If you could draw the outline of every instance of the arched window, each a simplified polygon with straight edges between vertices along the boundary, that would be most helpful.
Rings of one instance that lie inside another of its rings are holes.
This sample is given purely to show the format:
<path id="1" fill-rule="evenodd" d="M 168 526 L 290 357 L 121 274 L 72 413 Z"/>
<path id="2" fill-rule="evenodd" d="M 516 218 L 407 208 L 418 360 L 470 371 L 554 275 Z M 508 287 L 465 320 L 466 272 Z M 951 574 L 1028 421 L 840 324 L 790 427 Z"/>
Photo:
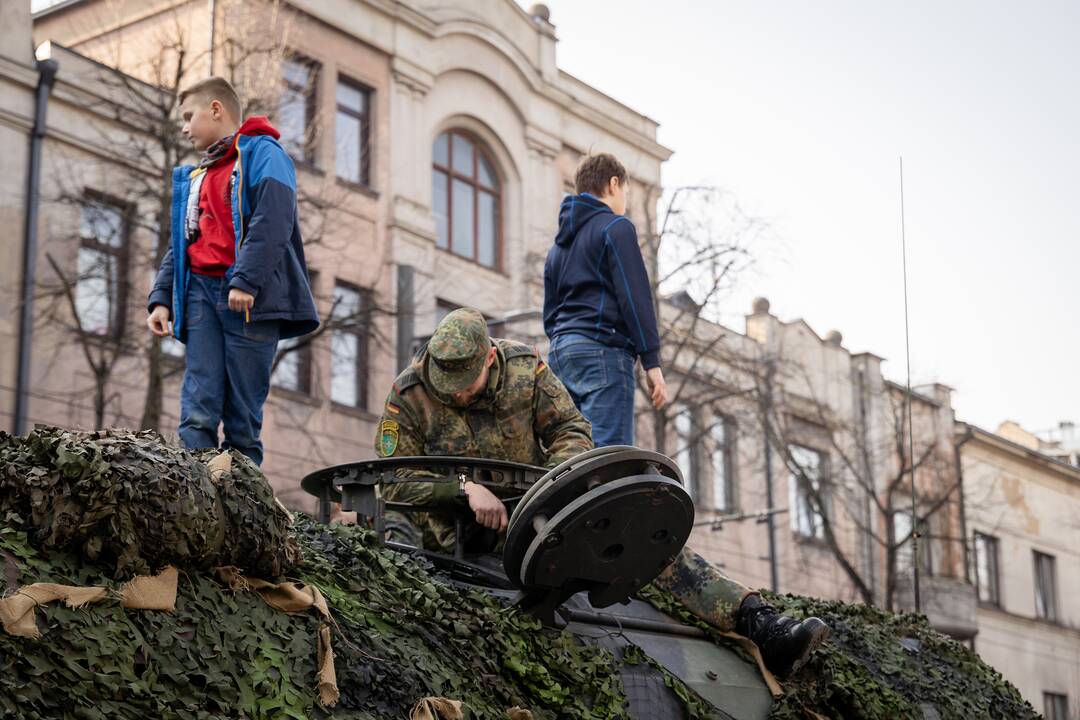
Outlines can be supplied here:
<path id="1" fill-rule="evenodd" d="M 499 269 L 501 265 L 501 193 L 500 182 L 491 158 L 473 136 L 456 129 L 441 134 L 436 138 L 433 149 L 433 209 L 436 221 L 437 246 L 487 267 Z"/>

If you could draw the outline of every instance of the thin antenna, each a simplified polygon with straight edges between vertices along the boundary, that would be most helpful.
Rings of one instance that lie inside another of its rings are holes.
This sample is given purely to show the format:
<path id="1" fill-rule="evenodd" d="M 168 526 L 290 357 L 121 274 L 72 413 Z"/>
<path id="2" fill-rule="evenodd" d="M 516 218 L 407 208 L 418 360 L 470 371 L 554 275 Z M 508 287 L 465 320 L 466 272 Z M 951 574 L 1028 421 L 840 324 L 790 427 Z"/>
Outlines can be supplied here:
<path id="1" fill-rule="evenodd" d="M 918 542 L 919 537 L 915 477 L 914 447 L 913 436 L 910 346 L 906 238 L 903 181 L 903 161 L 901 155 L 899 162 L 901 217 L 904 299 L 905 337 L 907 372 L 907 398 L 906 396 L 909 449 L 909 461 L 911 465 L 911 525 L 913 582 L 915 610 L 917 614 L 921 611 Z"/>

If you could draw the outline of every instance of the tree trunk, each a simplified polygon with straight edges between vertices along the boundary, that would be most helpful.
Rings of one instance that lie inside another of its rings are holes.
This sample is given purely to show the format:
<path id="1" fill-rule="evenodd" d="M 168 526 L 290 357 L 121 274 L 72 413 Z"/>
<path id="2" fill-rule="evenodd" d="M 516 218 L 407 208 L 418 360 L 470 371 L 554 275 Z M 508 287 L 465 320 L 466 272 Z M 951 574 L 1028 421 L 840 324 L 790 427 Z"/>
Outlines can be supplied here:
<path id="1" fill-rule="evenodd" d="M 142 429 L 160 431 L 163 397 L 162 355 L 160 338 L 152 337 L 147 350 L 147 366 L 148 370 L 147 387 L 140 427 Z"/>
<path id="2" fill-rule="evenodd" d="M 94 404 L 94 430 L 104 429 L 105 423 L 106 388 L 108 380 L 108 372 L 97 371 L 95 375 Z"/>
<path id="3" fill-rule="evenodd" d="M 653 420 L 654 451 L 667 455 L 666 439 L 667 421 L 665 410 L 658 410 L 653 409 L 654 422 Z"/>
<path id="4" fill-rule="evenodd" d="M 163 401 L 163 371 L 161 338 L 152 337 L 147 349 L 147 367 L 148 371 L 147 386 L 140 428 L 160 431 L 160 427 Z M 158 210 L 155 217 L 158 228 L 158 235 L 153 260 L 155 274 L 159 267 L 171 240 L 168 222 L 170 218 L 171 207 L 171 168 L 167 168 L 163 175 L 162 190 L 158 198 Z M 166 152 L 166 157 L 171 157 L 171 153 Z"/>
<path id="5" fill-rule="evenodd" d="M 890 612 L 894 612 L 896 585 L 896 560 L 897 548 L 893 542 L 895 530 L 895 516 L 889 512 L 885 517 L 886 558 L 884 567 L 885 579 L 884 608 Z"/>

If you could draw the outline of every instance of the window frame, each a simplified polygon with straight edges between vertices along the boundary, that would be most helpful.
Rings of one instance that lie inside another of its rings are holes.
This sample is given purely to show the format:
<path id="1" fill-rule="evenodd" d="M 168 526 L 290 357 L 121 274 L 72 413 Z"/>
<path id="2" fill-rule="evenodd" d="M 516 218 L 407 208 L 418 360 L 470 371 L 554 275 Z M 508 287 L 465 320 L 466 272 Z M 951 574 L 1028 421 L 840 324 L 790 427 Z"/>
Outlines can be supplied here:
<path id="1" fill-rule="evenodd" d="M 437 248 L 483 267 L 500 273 L 504 272 L 503 187 L 505 180 L 501 174 L 499 165 L 483 141 L 473 133 L 460 128 L 450 128 L 437 134 L 432 143 L 432 172 L 440 172 L 447 176 L 447 199 L 446 210 L 447 244 L 445 248 L 439 247 L 436 239 Z M 473 217 L 472 258 L 462 255 L 454 250 L 453 213 L 453 180 L 459 180 L 469 185 L 473 191 Z M 480 261 L 479 226 L 480 219 L 479 204 L 481 191 L 495 197 L 495 233 L 494 264 L 489 266 Z M 472 177 L 463 175 L 453 168 L 453 136 L 459 136 L 473 144 Z M 482 154 L 492 169 L 497 184 L 494 188 L 482 184 L 479 179 L 479 159 Z M 447 165 L 441 165 L 435 157 L 434 146 L 442 135 L 447 135 Z M 435 199 L 433 190 L 432 206 L 434 211 Z"/>
<path id="2" fill-rule="evenodd" d="M 686 405 L 677 405 L 678 410 L 671 415 L 671 422 L 675 444 L 671 457 L 679 468 L 683 476 L 684 487 L 696 507 L 702 499 L 701 496 L 702 489 L 697 481 L 700 474 L 700 461 L 697 452 L 700 446 L 700 437 L 695 437 L 699 432 L 699 421 L 698 414 L 693 407 Z M 688 418 L 689 426 L 685 437 L 678 427 L 679 418 L 684 416 Z M 685 453 L 688 473 L 678 459 Z"/>
<path id="3" fill-rule="evenodd" d="M 375 96 L 374 88 L 347 75 L 339 72 L 337 78 L 337 85 L 343 85 L 360 92 L 364 97 L 364 112 L 359 112 L 340 103 L 337 96 L 337 86 L 335 88 L 335 177 L 346 183 L 357 185 L 370 190 L 372 186 L 371 178 L 372 154 L 372 103 Z M 342 176 L 339 169 L 337 140 L 338 118 L 341 113 L 357 119 L 360 123 L 359 149 L 360 153 L 360 180 L 354 180 Z"/>
<path id="4" fill-rule="evenodd" d="M 1043 691 L 1044 711 L 1044 716 L 1045 720 L 1070 720 L 1068 706 L 1068 696 L 1063 693 L 1059 693 Z M 1057 704 L 1060 700 L 1060 706 Z"/>
<path id="5" fill-rule="evenodd" d="M 1059 606 L 1058 601 L 1056 565 L 1056 557 L 1033 549 L 1033 587 L 1035 595 L 1035 614 L 1036 618 L 1050 622 L 1057 623 Z M 1045 578 L 1040 570 L 1040 561 L 1046 561 L 1050 571 L 1049 578 Z M 1048 579 L 1050 587 L 1045 589 L 1042 585 Z M 1042 609 L 1040 612 L 1040 600 L 1042 600 Z"/>
<path id="6" fill-rule="evenodd" d="M 297 369 L 298 386 L 294 388 L 277 383 L 274 378 L 278 367 L 273 367 L 270 378 L 270 386 L 274 389 L 307 397 L 315 397 L 316 384 L 313 377 L 314 372 L 314 361 L 313 354 L 316 337 L 304 336 L 286 339 L 279 342 L 274 362 L 280 367 L 278 357 L 287 351 L 296 355 L 298 364 Z M 309 286 L 314 294 L 319 275 L 317 271 L 309 271 L 308 276 Z"/>
<path id="7" fill-rule="evenodd" d="M 370 334 L 370 318 L 365 316 L 363 321 L 356 321 L 355 326 L 350 328 L 340 327 L 333 327 L 330 331 L 331 356 L 330 363 L 330 381 L 329 394 L 332 405 L 351 410 L 367 411 L 369 406 L 368 359 L 369 355 L 368 341 Z M 334 363 L 333 352 L 333 340 L 338 333 L 354 335 L 357 339 L 357 350 L 354 368 L 356 385 L 356 403 L 352 404 L 339 401 L 333 394 Z M 354 283 L 337 278 L 334 284 L 334 290 L 341 288 L 358 293 L 361 313 L 370 306 L 372 294 L 370 290 Z M 330 317 L 333 321 L 333 307 L 337 302 L 333 299 Z"/>
<path id="8" fill-rule="evenodd" d="M 915 523 L 915 519 L 909 509 L 893 510 L 893 539 L 896 562 L 896 572 L 901 573 L 911 572 L 914 561 L 912 546 L 908 544 L 914 540 L 911 534 Z M 933 559 L 932 533 L 930 532 L 929 519 L 923 517 L 919 522 L 917 530 L 919 537 L 917 544 L 918 554 L 918 569 L 925 576 L 932 576 L 934 568 Z M 904 518 L 905 532 L 909 536 L 904 543 L 896 543 L 898 523 L 899 518 Z"/>
<path id="9" fill-rule="evenodd" d="M 976 596 L 977 600 L 980 604 L 999 608 L 1003 606 L 1001 594 L 1000 569 L 1000 542 L 997 537 L 975 530 L 973 538 L 974 561 Z M 983 551 L 980 546 L 989 546 L 991 552 L 987 557 L 987 563 L 989 576 L 989 599 L 982 598 L 983 583 L 984 579 L 980 570 L 982 563 Z"/>
<path id="10" fill-rule="evenodd" d="M 82 336 L 120 341 L 125 336 L 130 285 L 128 271 L 130 256 L 130 244 L 132 205 L 128 203 L 98 191 L 86 189 L 79 203 L 79 241 L 76 254 L 76 268 L 78 268 L 78 256 L 84 248 L 116 259 L 116 294 L 108 298 L 108 324 L 105 332 L 96 332 L 84 329 L 82 316 L 74 318 Z M 83 221 L 88 208 L 95 205 L 116 212 L 119 219 L 119 244 L 115 246 L 100 242 L 98 238 L 88 238 L 83 235 Z M 76 270 L 75 294 L 77 308 L 78 286 L 83 281 Z"/>
<path id="11" fill-rule="evenodd" d="M 317 60 L 298 52 L 289 52 L 282 62 L 281 81 L 284 89 L 303 94 L 305 101 L 303 137 L 300 149 L 302 157 L 293 159 L 310 166 L 315 166 L 317 158 L 315 136 L 317 130 L 316 126 L 319 82 L 321 74 L 322 66 Z M 284 65 L 290 62 L 306 66 L 309 72 L 310 87 L 305 89 L 289 81 L 286 75 Z M 289 144 L 283 143 L 287 151 L 292 149 Z M 278 104 L 278 112 L 280 116 L 281 100 Z"/>
<path id="12" fill-rule="evenodd" d="M 710 490 L 712 494 L 711 503 L 713 511 L 728 514 L 736 512 L 739 506 L 735 493 L 735 484 L 733 475 L 735 466 L 734 458 L 735 442 L 733 431 L 734 423 L 732 419 L 724 413 L 713 410 L 713 422 L 709 430 L 709 463 L 711 479 Z M 723 463 L 723 482 L 726 505 L 722 507 L 717 502 L 716 456 L 719 451 L 722 455 Z M 716 432 L 717 427 L 723 430 L 723 445 L 718 447 Z"/>
<path id="13" fill-rule="evenodd" d="M 809 502 L 809 496 L 803 492 L 797 473 L 787 466 L 789 481 L 789 501 L 794 498 L 796 507 L 788 509 L 792 531 L 799 540 L 810 542 L 823 542 L 825 538 L 824 526 L 829 513 L 828 490 L 822 487 L 826 484 L 829 472 L 828 453 L 808 445 L 793 443 L 787 448 L 794 462 L 795 449 L 812 453 L 818 457 L 817 476 L 818 492 L 822 493 L 824 501 L 819 514 Z M 803 531 L 802 523 L 799 517 L 804 506 L 808 510 L 811 529 L 809 534 Z"/>

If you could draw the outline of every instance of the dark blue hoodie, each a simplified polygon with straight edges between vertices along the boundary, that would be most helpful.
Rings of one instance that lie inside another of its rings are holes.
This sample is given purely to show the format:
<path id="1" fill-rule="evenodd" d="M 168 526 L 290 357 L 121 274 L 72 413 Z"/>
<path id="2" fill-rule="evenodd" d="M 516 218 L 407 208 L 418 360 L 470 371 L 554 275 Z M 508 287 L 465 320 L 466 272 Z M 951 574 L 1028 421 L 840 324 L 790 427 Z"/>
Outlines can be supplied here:
<path id="1" fill-rule="evenodd" d="M 544 276 L 545 284 L 544 323 L 548 338 L 569 333 L 581 334 L 610 346 L 627 349 L 639 356 L 645 369 L 659 366 L 659 337 L 649 281 L 632 221 L 623 216 L 616 216 L 610 208 L 594 196 L 587 194 L 565 197 L 560 207 L 558 233 L 546 259 Z"/>

